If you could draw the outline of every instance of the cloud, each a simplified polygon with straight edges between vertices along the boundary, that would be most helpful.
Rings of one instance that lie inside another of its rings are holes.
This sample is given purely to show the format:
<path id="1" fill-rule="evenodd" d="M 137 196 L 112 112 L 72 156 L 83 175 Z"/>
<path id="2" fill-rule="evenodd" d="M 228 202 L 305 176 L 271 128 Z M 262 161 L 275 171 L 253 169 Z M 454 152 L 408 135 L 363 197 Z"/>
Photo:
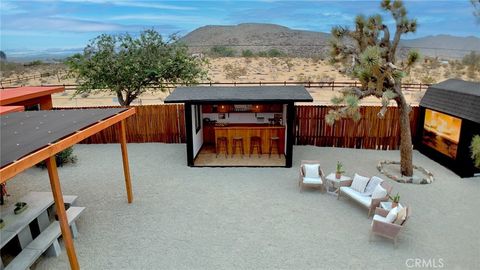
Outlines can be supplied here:
<path id="1" fill-rule="evenodd" d="M 2 28 L 11 31 L 45 31 L 68 32 L 96 32 L 94 33 L 103 32 L 125 32 L 130 31 L 135 32 L 154 27 L 165 30 L 179 30 L 179 28 L 175 26 L 166 24 L 162 25 L 129 25 L 114 23 L 110 23 L 95 21 L 75 19 L 70 18 L 54 17 L 19 16 L 2 16 Z"/>
<path id="2" fill-rule="evenodd" d="M 6 15 L 17 14 L 26 13 L 27 11 L 21 8 L 15 4 L 11 2 L 5 1 L 1 1 L 0 3 L 0 7 L 1 9 L 0 14 L 1 16 Z"/>
<path id="3" fill-rule="evenodd" d="M 174 5 L 164 4 L 154 2 L 150 2 L 130 1 L 117 1 L 111 3 L 118 6 L 136 7 L 139 8 L 149 8 L 167 10 L 193 10 L 197 9 L 195 7 Z"/>
<path id="4" fill-rule="evenodd" d="M 113 21 L 136 20 L 155 22 L 160 22 L 167 21 L 170 23 L 183 23 L 200 24 L 204 25 L 205 24 L 219 24 L 223 22 L 222 20 L 216 18 L 212 18 L 207 16 L 204 17 L 200 16 L 173 15 L 169 14 L 130 14 L 126 15 L 122 15 L 106 17 L 103 19 Z"/>

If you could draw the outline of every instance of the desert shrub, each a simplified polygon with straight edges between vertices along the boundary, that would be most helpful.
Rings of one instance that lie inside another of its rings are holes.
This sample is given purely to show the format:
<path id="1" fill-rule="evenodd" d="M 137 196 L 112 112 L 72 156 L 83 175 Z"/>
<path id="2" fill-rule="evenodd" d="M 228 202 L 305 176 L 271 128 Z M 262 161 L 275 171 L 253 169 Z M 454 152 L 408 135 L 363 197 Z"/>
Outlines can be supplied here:
<path id="1" fill-rule="evenodd" d="M 11 75 L 16 73 L 17 74 L 24 71 L 24 66 L 21 64 L 12 62 L 4 61 L 0 61 L 0 76 L 4 78 L 11 76 Z"/>
<path id="2" fill-rule="evenodd" d="M 285 57 L 284 62 L 287 67 L 289 72 L 290 72 L 292 68 L 294 65 L 294 64 L 291 58 L 286 58 Z"/>
<path id="3" fill-rule="evenodd" d="M 261 51 L 257 53 L 257 56 L 260 57 L 268 57 L 268 53 L 265 51 Z"/>
<path id="4" fill-rule="evenodd" d="M 76 155 L 73 155 L 73 148 L 69 147 L 55 155 L 55 158 L 57 166 L 61 167 L 65 164 L 71 163 L 72 164 L 76 163 L 78 159 Z M 42 169 L 46 168 L 46 165 L 45 161 L 43 161 L 39 163 L 35 166 L 42 168 Z"/>
<path id="5" fill-rule="evenodd" d="M 273 48 L 267 51 L 267 56 L 270 57 L 280 57 L 285 56 L 285 52 L 284 54 L 283 52 Z"/>
<path id="6" fill-rule="evenodd" d="M 44 64 L 45 63 L 40 60 L 37 60 L 24 64 L 24 66 L 29 67 L 39 66 Z"/>
<path id="7" fill-rule="evenodd" d="M 233 80 L 237 80 L 240 76 L 245 76 L 247 73 L 247 71 L 245 67 L 241 67 L 235 64 L 225 64 L 223 68 L 224 70 L 226 80 L 227 79 Z"/>
<path id="8" fill-rule="evenodd" d="M 211 48 L 210 51 L 211 56 L 218 57 L 231 57 L 235 56 L 236 52 L 235 50 L 226 46 L 220 46 L 216 45 Z"/>
<path id="9" fill-rule="evenodd" d="M 255 55 L 252 51 L 247 49 L 248 50 L 242 50 L 242 57 L 254 57 Z"/>
<path id="10" fill-rule="evenodd" d="M 480 54 L 475 54 L 477 53 L 473 51 L 469 54 L 464 56 L 462 60 L 462 64 L 466 66 L 471 67 L 475 71 L 480 71 Z"/>
<path id="11" fill-rule="evenodd" d="M 318 55 L 314 55 L 316 56 L 313 56 L 310 58 L 312 63 L 315 64 L 321 62 L 323 60 L 322 56 Z"/>
<path id="12" fill-rule="evenodd" d="M 436 81 L 432 76 L 428 75 L 425 75 L 420 78 L 421 79 L 421 83 L 428 84 L 432 84 L 436 82 Z"/>
<path id="13" fill-rule="evenodd" d="M 471 65 L 469 65 L 467 69 L 467 77 L 471 79 L 475 79 L 477 77 L 476 72 L 475 66 Z"/>

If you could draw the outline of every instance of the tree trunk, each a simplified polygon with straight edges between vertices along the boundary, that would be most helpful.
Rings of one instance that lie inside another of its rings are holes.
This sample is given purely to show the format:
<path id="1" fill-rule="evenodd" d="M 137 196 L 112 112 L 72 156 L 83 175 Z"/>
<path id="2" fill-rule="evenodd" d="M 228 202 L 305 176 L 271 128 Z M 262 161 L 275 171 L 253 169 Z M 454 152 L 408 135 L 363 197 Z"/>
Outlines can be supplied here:
<path id="1" fill-rule="evenodd" d="M 405 176 L 412 176 L 413 174 L 412 146 L 412 140 L 410 122 L 409 114 L 411 109 L 410 110 L 410 105 L 407 104 L 403 94 L 396 99 L 399 111 L 400 131 L 400 160 L 401 174 Z"/>
<path id="2" fill-rule="evenodd" d="M 126 106 L 125 103 L 125 101 L 123 97 L 122 92 L 117 90 L 116 92 L 118 101 L 121 106 Z"/>

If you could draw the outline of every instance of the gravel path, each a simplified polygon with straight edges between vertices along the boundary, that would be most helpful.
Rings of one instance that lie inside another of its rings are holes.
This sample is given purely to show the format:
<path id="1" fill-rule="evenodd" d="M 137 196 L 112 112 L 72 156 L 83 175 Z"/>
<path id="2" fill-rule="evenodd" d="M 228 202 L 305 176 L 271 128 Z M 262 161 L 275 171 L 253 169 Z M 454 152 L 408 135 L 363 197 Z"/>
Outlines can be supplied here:
<path id="1" fill-rule="evenodd" d="M 298 165 L 301 159 L 320 159 L 326 174 L 334 170 L 337 160 L 342 161 L 348 174 L 378 175 L 376 168 L 378 161 L 384 159 L 399 160 L 399 151 L 382 151 L 298 146 L 294 148 L 294 167 L 289 169 L 281 168 L 190 168 L 186 166 L 185 145 L 163 144 L 129 144 L 130 163 L 135 197 L 133 204 L 127 205 L 119 145 L 78 145 L 74 148 L 79 162 L 59 169 L 64 194 L 79 194 L 77 205 L 88 207 L 78 222 L 79 238 L 74 241 L 82 269 L 347 269 L 405 269 L 417 258 L 444 265 L 444 269 L 479 269 L 480 235 L 479 228 L 480 178 L 461 179 L 452 172 L 418 153 L 414 152 L 414 162 L 432 171 L 437 179 L 432 185 L 399 184 L 388 180 L 400 194 L 402 202 L 411 205 L 413 214 L 401 236 L 395 250 L 391 241 L 375 236 L 373 243 L 368 241 L 371 219 L 367 219 L 367 210 L 344 198 L 339 201 L 333 196 L 310 189 L 300 193 L 297 187 Z M 50 191 L 47 171 L 34 168 L 24 172 L 8 183 L 9 204 L 30 191 Z M 66 251 L 59 258 L 41 258 L 34 269 L 69 269 Z"/>

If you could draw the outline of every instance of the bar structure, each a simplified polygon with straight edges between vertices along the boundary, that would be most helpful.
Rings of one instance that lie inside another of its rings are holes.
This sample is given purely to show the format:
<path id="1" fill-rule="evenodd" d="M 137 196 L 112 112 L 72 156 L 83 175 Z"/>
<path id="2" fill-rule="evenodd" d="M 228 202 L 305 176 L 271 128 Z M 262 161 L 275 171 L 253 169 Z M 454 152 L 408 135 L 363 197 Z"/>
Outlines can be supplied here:
<path id="1" fill-rule="evenodd" d="M 185 120 L 187 143 L 187 166 L 208 166 L 214 167 L 245 166 L 259 167 L 263 166 L 274 167 L 291 167 L 294 135 L 295 102 L 312 102 L 313 99 L 303 86 L 264 86 L 260 87 L 178 87 L 170 96 L 165 99 L 165 103 L 185 103 Z"/>
<path id="2" fill-rule="evenodd" d="M 285 153 L 285 126 L 273 126 L 262 124 L 231 124 L 227 126 L 213 126 L 215 138 L 212 144 L 216 145 L 219 138 L 226 137 L 228 142 L 227 149 L 228 153 L 233 153 L 233 139 L 239 137 L 245 140 L 242 144 L 243 152 L 247 154 L 269 153 L 272 148 L 278 147 L 278 153 Z M 259 138 L 260 145 L 259 143 L 260 151 L 256 148 L 252 149 L 254 143 L 251 138 L 255 138 Z M 270 139 L 275 137 L 278 137 L 279 144 L 274 146 Z M 206 137 L 204 131 L 204 138 Z"/>
<path id="3" fill-rule="evenodd" d="M 122 108 L 116 109 L 65 110 L 16 112 L 0 116 L 1 147 L 0 184 L 5 183 L 16 175 L 42 161 L 46 162 L 51 186 L 61 230 L 71 269 L 80 269 L 71 234 L 64 205 L 63 197 L 55 159 L 55 154 L 112 125 L 119 124 L 121 146 L 124 169 L 128 203 L 133 202 L 126 144 L 125 127 L 124 120 L 135 113 L 135 108 Z"/>

